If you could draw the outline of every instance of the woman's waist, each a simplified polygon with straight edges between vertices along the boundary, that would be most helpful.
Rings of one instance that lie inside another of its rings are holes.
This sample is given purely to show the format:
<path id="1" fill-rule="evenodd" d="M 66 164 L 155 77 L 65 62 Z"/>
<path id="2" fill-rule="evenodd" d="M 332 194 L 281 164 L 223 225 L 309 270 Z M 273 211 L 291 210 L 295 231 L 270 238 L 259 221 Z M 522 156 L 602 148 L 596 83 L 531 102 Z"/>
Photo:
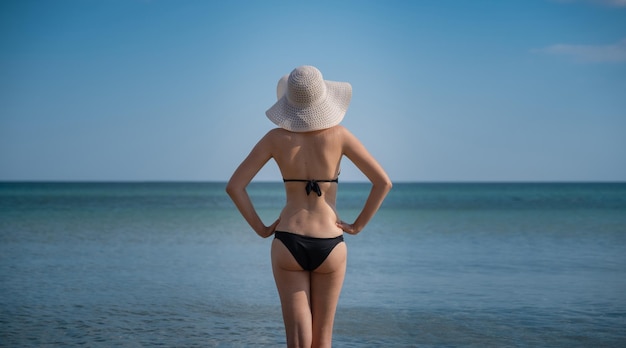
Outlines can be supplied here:
<path id="1" fill-rule="evenodd" d="M 326 219 L 336 221 L 338 215 L 335 207 L 328 204 L 321 203 L 319 204 L 291 204 L 287 203 L 281 211 L 281 219 L 286 219 L 290 218 L 308 220 L 322 220 Z"/>
<path id="2" fill-rule="evenodd" d="M 279 230 L 315 237 L 333 237 L 343 233 L 336 224 L 339 219 L 334 209 L 310 210 L 294 210 L 284 209 L 280 216 L 280 222 L 276 229 Z"/>

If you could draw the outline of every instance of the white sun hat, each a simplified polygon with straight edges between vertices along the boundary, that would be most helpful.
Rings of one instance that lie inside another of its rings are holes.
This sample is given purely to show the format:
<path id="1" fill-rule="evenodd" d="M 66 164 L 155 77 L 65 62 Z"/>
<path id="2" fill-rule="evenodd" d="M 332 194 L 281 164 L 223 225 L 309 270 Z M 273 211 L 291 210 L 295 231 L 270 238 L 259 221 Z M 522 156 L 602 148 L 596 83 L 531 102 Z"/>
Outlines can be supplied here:
<path id="1" fill-rule="evenodd" d="M 346 82 L 325 81 L 320 71 L 312 66 L 300 66 L 292 71 L 289 75 L 285 75 L 278 81 L 277 94 L 278 101 L 266 111 L 266 116 L 279 127 L 295 132 L 306 132 L 329 128 L 339 124 L 342 120 L 348 108 L 352 94 L 352 86 Z"/>

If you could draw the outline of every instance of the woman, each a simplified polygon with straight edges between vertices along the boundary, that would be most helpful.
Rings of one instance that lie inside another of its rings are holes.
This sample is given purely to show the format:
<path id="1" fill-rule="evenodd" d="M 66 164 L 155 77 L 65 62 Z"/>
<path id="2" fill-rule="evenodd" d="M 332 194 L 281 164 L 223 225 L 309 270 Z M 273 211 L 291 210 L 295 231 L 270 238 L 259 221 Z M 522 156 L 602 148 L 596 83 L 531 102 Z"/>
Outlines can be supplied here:
<path id="1" fill-rule="evenodd" d="M 267 117 L 279 127 L 268 132 L 256 145 L 234 173 L 225 189 L 243 216 L 257 234 L 264 238 L 275 235 L 271 248 L 272 268 L 281 303 L 288 347 L 330 347 L 336 307 L 346 271 L 347 250 L 342 233 L 358 234 L 375 214 L 392 185 L 386 173 L 355 136 L 339 124 L 345 115 L 352 95 L 351 84 L 343 82 L 324 81 L 319 70 L 311 66 L 300 66 L 279 81 L 277 91 L 278 100 L 266 113 Z M 286 203 L 278 219 L 267 227 L 260 219 L 246 191 L 247 186 L 258 172 L 271 158 L 276 161 L 285 182 Z M 372 188 L 361 212 L 353 223 L 341 221 L 335 208 L 340 164 L 343 155 L 350 159 L 372 183 Z"/>

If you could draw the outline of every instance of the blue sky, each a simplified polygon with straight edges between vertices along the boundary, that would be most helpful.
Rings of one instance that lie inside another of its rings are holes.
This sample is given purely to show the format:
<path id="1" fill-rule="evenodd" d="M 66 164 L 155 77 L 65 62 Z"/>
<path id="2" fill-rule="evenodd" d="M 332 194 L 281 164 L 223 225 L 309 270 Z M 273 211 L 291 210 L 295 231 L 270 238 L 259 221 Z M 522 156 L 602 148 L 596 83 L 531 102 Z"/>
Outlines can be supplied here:
<path id="1" fill-rule="evenodd" d="M 396 181 L 626 181 L 626 1 L 523 0 L 425 1 L 101 1 L 79 0 L 41 1 L 9 1 L 0 1 L 0 180 L 172 180 L 221 181 L 227 179 L 254 144 L 274 125 L 263 114 L 274 103 L 276 81 L 298 65 L 317 65 L 326 79 L 351 82 L 354 96 L 343 124 L 359 137 Z M 360 181 L 364 178 L 346 160 L 342 174 L 343 181 Z M 273 162 L 258 175 L 258 180 L 281 180 Z"/>

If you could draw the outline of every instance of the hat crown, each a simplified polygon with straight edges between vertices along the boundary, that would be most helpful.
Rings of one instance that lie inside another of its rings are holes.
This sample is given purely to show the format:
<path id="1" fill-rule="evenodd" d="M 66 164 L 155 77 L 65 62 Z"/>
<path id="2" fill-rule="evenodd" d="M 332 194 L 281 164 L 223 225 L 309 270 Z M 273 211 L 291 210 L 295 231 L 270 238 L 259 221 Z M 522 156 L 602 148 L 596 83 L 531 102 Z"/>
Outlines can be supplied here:
<path id="1" fill-rule="evenodd" d="M 321 101 L 325 100 L 327 90 L 321 72 L 316 68 L 312 66 L 302 66 L 293 70 L 289 76 L 287 90 L 287 98 L 290 104 L 300 107 L 305 107 L 310 105 L 314 105 Z"/>
<path id="2" fill-rule="evenodd" d="M 277 102 L 266 111 L 266 115 L 273 123 L 286 130 L 294 132 L 309 132 L 328 128 L 338 125 L 342 120 L 348 108 L 352 94 L 352 87 L 348 82 L 325 81 L 317 68 L 310 66 L 300 66 L 287 75 L 280 78 L 277 85 Z"/>

